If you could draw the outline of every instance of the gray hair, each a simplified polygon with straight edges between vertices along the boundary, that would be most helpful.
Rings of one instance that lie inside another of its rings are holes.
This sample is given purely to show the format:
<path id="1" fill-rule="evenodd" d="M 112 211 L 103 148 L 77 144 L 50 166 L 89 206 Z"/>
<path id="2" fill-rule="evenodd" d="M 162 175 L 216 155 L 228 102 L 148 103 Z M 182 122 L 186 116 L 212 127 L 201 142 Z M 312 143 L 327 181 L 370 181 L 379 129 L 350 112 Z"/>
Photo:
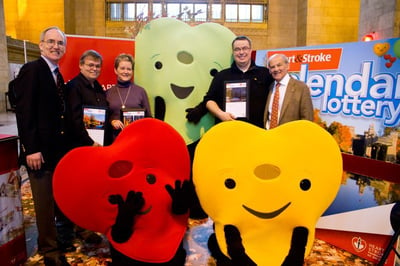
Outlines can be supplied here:
<path id="1" fill-rule="evenodd" d="M 42 31 L 40 35 L 40 40 L 41 42 L 44 41 L 45 36 L 48 31 L 53 30 L 57 30 L 59 32 L 63 39 L 64 45 L 68 44 L 67 43 L 67 39 L 65 34 L 59 27 L 55 26 L 51 26 L 47 28 Z"/>
<path id="2" fill-rule="evenodd" d="M 267 59 L 267 57 L 265 61 L 265 66 L 268 67 L 269 67 L 269 61 L 270 61 L 275 58 L 277 57 L 281 57 L 287 65 L 288 63 L 289 65 L 289 60 L 287 56 L 283 54 L 279 53 L 275 54 L 274 54 Z"/>

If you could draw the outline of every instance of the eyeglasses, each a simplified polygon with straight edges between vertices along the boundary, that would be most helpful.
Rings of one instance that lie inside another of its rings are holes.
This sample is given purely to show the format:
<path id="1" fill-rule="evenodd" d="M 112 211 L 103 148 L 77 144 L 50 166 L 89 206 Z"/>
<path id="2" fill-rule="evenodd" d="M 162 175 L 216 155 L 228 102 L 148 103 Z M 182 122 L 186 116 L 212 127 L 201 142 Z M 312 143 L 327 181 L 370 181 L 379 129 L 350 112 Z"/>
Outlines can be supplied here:
<path id="1" fill-rule="evenodd" d="M 250 50 L 251 48 L 247 46 L 241 48 L 239 47 L 237 47 L 233 49 L 234 52 L 238 52 L 242 51 L 246 52 Z"/>
<path id="2" fill-rule="evenodd" d="M 44 42 L 48 45 L 52 47 L 53 45 L 54 47 L 56 43 L 59 46 L 65 46 L 65 45 L 64 41 L 57 41 L 53 39 L 49 39 L 45 41 L 42 42 Z"/>
<path id="3" fill-rule="evenodd" d="M 92 64 L 94 63 L 86 64 L 85 62 L 85 65 L 89 68 L 95 68 L 100 69 L 101 67 L 101 65 L 99 64 Z"/>

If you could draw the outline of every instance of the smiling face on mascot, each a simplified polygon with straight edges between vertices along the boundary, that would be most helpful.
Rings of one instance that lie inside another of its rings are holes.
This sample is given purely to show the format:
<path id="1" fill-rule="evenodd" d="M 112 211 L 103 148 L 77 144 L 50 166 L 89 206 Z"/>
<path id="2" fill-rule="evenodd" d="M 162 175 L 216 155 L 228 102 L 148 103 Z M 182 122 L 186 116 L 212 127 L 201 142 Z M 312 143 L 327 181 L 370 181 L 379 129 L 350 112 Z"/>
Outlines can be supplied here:
<path id="1" fill-rule="evenodd" d="M 152 263 L 162 263 L 170 261 L 175 255 L 181 243 L 186 230 L 188 215 L 186 209 L 177 215 L 172 211 L 177 189 L 177 184 L 186 184 L 189 179 L 190 163 L 186 145 L 180 134 L 169 125 L 159 120 L 151 118 L 145 118 L 134 122 L 125 128 L 111 146 L 103 147 L 82 147 L 72 150 L 64 156 L 56 168 L 53 181 L 54 195 L 57 202 L 62 211 L 76 224 L 84 228 L 105 234 L 113 248 L 124 255 L 135 260 Z M 123 239 L 115 239 L 119 232 Z"/>
<path id="2" fill-rule="evenodd" d="M 232 54 L 231 43 L 235 37 L 234 33 L 227 28 L 217 23 L 205 23 L 195 26 L 191 26 L 179 20 L 171 18 L 160 18 L 151 21 L 141 30 L 135 39 L 135 82 L 146 89 L 155 117 L 166 122 L 174 127 L 181 135 L 188 145 L 198 140 L 214 123 L 214 118 L 209 114 L 202 117 L 199 123 L 189 123 L 186 118 L 186 109 L 194 107 L 203 100 L 215 72 L 230 67 L 232 60 Z"/>
<path id="3" fill-rule="evenodd" d="M 235 261 L 236 265 L 303 265 L 304 258 L 310 251 L 313 244 L 316 222 L 334 199 L 340 186 L 342 171 L 342 157 L 337 143 L 327 131 L 310 121 L 301 120 L 284 124 L 272 130 L 261 129 L 246 122 L 236 121 L 223 122 L 216 125 L 203 136 L 196 148 L 193 169 L 193 180 L 202 206 L 215 223 L 215 238 L 222 259 Z"/>

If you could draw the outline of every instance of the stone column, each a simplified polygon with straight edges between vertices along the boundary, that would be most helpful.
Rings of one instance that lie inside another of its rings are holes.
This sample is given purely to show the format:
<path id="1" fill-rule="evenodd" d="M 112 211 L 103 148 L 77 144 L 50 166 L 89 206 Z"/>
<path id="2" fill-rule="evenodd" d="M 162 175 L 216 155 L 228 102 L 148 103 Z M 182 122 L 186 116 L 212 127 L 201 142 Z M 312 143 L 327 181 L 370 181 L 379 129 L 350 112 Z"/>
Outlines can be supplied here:
<path id="1" fill-rule="evenodd" d="M 4 112 L 5 110 L 5 92 L 6 92 L 8 88 L 9 72 L 8 55 L 7 50 L 7 43 L 5 29 L 5 24 L 4 9 L 3 0 L 0 0 L 0 58 L 2 58 L 2 60 L 0 60 L 0 112 Z"/>
<path id="2" fill-rule="evenodd" d="M 383 1 L 379 0 L 361 0 L 361 5 L 359 25 L 358 36 L 358 41 L 361 41 L 362 37 L 366 34 L 373 34 L 375 40 L 397 37 L 399 37 L 400 21 L 400 0 L 387 0 Z"/>

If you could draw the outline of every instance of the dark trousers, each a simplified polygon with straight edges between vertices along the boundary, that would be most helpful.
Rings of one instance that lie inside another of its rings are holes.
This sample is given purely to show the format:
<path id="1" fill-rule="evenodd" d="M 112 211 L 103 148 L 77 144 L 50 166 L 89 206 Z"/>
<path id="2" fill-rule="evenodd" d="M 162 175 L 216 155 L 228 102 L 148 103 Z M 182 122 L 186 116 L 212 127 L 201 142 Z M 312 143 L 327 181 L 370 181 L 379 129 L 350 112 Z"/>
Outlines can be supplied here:
<path id="1" fill-rule="evenodd" d="M 29 177 L 36 216 L 36 221 L 38 232 L 38 252 L 45 257 L 52 258 L 59 257 L 62 253 L 59 247 L 56 222 L 62 221 L 66 218 L 61 212 L 56 205 L 53 195 L 52 183 L 53 171 L 45 170 L 41 170 L 39 171 L 29 171 Z"/>
<path id="2" fill-rule="evenodd" d="M 193 205 L 190 208 L 190 218 L 195 219 L 204 219 L 208 217 L 208 215 L 203 209 L 200 204 L 199 199 L 197 195 L 197 193 L 195 193 L 193 201 Z M 195 150 L 199 141 L 198 139 L 197 141 L 188 145 L 187 146 L 190 158 L 191 168 L 192 169 L 193 162 Z M 193 182 L 192 173 L 191 171 L 190 175 L 190 179 L 192 183 Z"/>

